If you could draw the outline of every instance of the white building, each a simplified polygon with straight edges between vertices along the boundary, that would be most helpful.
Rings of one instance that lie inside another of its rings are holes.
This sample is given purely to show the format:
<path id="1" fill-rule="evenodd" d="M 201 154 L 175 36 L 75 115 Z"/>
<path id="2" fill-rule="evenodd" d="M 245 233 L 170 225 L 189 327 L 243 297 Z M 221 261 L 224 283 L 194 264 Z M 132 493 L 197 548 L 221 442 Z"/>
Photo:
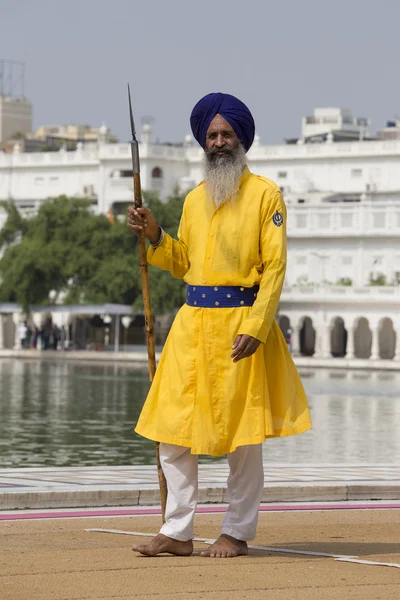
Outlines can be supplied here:
<path id="1" fill-rule="evenodd" d="M 249 167 L 252 171 L 275 180 L 281 186 L 288 208 L 289 260 L 285 287 L 280 310 L 283 330 L 292 329 L 293 346 L 306 354 L 359 356 L 363 357 L 400 358 L 400 288 L 396 287 L 400 282 L 400 140 L 335 142 L 329 132 L 324 143 L 306 143 L 302 137 L 295 145 L 263 146 L 257 136 L 248 156 Z M 130 145 L 100 143 L 92 146 L 78 145 L 76 152 L 21 153 L 16 145 L 12 154 L 0 154 L 0 199 L 11 199 L 22 209 L 34 210 L 49 197 L 65 194 L 69 196 L 90 196 L 100 212 L 123 210 L 133 197 Z M 142 187 L 146 190 L 158 190 L 165 199 L 178 185 L 181 189 L 191 189 L 202 179 L 202 151 L 188 135 L 182 146 L 152 144 L 150 126 L 145 124 L 140 145 Z M 347 113 L 334 109 L 344 128 Z M 388 285 L 370 287 L 371 279 Z M 360 123 L 351 126 L 364 127 Z"/>

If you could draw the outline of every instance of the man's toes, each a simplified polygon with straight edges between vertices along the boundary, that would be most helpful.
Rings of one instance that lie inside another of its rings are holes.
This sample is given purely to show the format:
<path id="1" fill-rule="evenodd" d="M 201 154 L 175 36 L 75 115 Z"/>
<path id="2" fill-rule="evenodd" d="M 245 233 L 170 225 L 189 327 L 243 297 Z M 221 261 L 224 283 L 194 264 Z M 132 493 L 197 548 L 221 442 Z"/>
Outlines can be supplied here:
<path id="1" fill-rule="evenodd" d="M 132 548 L 133 551 L 138 552 L 142 554 L 147 555 L 149 550 L 147 545 L 137 545 Z"/>

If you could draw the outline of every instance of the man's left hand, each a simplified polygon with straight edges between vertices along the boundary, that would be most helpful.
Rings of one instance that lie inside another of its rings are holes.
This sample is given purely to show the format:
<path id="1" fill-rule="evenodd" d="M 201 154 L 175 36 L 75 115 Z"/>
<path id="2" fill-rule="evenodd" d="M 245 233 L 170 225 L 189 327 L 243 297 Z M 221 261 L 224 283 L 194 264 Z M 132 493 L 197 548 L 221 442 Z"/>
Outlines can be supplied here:
<path id="1" fill-rule="evenodd" d="M 256 351 L 259 346 L 261 342 L 255 338 L 249 335 L 245 334 L 241 334 L 236 336 L 236 338 L 232 347 L 234 351 L 231 355 L 231 358 L 233 358 L 233 362 L 235 363 L 242 359 L 250 356 Z"/>

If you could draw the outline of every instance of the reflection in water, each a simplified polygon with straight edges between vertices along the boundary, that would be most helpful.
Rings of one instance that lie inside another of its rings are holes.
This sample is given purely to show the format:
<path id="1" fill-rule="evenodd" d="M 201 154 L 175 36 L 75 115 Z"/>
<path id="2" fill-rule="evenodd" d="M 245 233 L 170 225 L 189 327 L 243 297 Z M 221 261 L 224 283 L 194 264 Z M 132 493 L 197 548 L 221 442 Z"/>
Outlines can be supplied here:
<path id="1" fill-rule="evenodd" d="M 149 386 L 147 371 L 124 364 L 101 364 L 37 360 L 27 361 L 0 359 L 0 467 L 91 465 L 125 465 L 154 463 L 154 443 L 137 436 L 133 430 Z M 400 373 L 319 370 L 304 370 L 301 374 L 310 401 L 314 430 L 298 436 L 269 440 L 264 446 L 265 461 L 284 463 L 395 463 L 400 461 Z M 201 456 L 202 461 L 219 460 Z"/>
<path id="2" fill-rule="evenodd" d="M 269 441 L 264 447 L 265 462 L 316 463 L 350 464 L 355 463 L 400 463 L 400 373 L 372 371 L 345 371 L 322 369 L 311 371 L 301 371 L 302 380 L 308 396 L 312 414 L 313 430 L 298 436 Z"/>

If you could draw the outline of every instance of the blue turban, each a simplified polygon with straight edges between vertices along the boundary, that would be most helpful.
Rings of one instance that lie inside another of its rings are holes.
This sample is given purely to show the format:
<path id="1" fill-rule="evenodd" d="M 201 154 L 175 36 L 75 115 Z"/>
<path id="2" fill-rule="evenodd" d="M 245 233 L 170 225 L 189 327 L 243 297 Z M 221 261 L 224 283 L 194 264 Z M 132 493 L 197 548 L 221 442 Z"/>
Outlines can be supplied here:
<path id="1" fill-rule="evenodd" d="M 197 142 L 205 149 L 206 143 L 206 134 L 210 124 L 214 117 L 218 114 L 222 116 L 231 126 L 238 137 L 246 152 L 249 150 L 253 142 L 255 133 L 255 125 L 253 117 L 247 106 L 237 98 L 229 94 L 217 93 L 210 93 L 202 98 L 195 106 L 192 111 L 190 119 L 190 123 L 193 134 Z"/>

